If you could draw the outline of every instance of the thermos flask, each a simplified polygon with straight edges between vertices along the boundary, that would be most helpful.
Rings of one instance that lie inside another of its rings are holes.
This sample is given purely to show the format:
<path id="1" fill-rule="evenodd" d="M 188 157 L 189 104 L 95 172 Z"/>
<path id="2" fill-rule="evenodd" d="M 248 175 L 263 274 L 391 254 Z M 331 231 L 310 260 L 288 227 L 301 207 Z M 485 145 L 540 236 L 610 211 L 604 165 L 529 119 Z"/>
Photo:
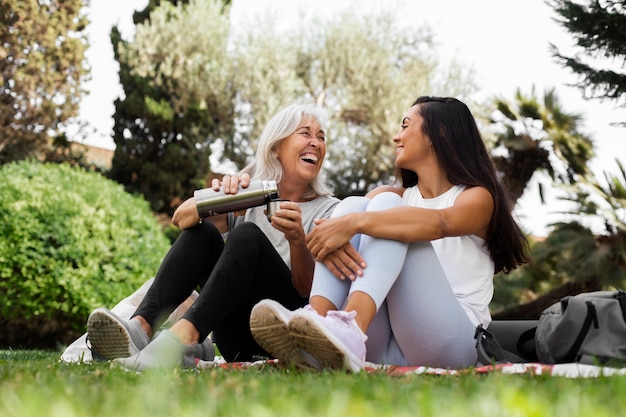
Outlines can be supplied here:
<path id="1" fill-rule="evenodd" d="M 196 190 L 194 194 L 197 210 L 200 218 L 203 218 L 215 215 L 242 210 L 266 204 L 273 200 L 278 199 L 278 190 L 276 182 L 272 180 L 254 180 L 249 183 L 248 187 L 244 188 L 240 186 L 237 194 L 225 194 L 222 189 L 216 191 L 211 188 L 207 188 Z"/>

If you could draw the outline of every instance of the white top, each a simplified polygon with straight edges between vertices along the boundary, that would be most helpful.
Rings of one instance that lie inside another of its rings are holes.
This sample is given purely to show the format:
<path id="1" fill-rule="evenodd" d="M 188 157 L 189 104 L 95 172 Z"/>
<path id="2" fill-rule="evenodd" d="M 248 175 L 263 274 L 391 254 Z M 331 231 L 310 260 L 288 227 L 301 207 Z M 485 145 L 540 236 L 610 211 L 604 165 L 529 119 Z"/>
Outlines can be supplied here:
<path id="1" fill-rule="evenodd" d="M 486 327 L 492 321 L 488 306 L 493 296 L 493 278 L 495 271 L 495 266 L 483 239 L 475 235 L 468 235 L 456 237 L 448 237 L 435 240 L 431 242 L 454 293 L 475 326 L 481 323 Z M 429 199 L 423 198 L 417 185 L 407 189 L 403 195 L 403 199 L 411 206 L 433 209 L 441 209 L 453 206 L 456 199 L 467 187 L 463 185 L 456 185 L 442 195 Z"/>
<path id="2" fill-rule="evenodd" d="M 244 216 L 236 216 L 232 213 L 228 213 L 228 225 L 230 230 L 243 222 L 254 222 L 268 238 L 287 266 L 291 269 L 291 261 L 289 243 L 282 232 L 272 227 L 265 214 L 266 204 L 248 209 Z M 328 196 L 320 196 L 310 201 L 298 203 L 302 212 L 302 223 L 305 234 L 309 233 L 315 225 L 313 220 L 323 218 L 328 218 L 339 201 L 336 197 Z"/>

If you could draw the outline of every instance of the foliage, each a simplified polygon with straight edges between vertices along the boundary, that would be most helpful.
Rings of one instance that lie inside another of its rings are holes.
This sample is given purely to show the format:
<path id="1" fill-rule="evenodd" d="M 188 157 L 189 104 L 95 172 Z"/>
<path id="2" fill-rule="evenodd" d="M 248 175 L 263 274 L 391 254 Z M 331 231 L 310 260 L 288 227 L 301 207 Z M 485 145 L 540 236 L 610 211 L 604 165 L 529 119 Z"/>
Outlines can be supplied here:
<path id="1" fill-rule="evenodd" d="M 258 19 L 265 19 L 249 26 L 256 28 L 240 43 L 238 57 L 254 56 L 255 60 L 247 60 L 251 76 L 241 97 L 250 107 L 250 115 L 257 121 L 251 130 L 251 138 L 255 138 L 265 122 L 275 111 L 292 97 L 313 101 L 327 108 L 330 118 L 327 131 L 329 150 L 326 166 L 330 182 L 334 186 L 336 195 L 341 198 L 353 194 L 363 194 L 375 185 L 388 182 L 394 171 L 394 147 L 391 137 L 398 128 L 401 116 L 421 92 L 462 95 L 474 89 L 470 71 L 455 72 L 457 65 L 451 62 L 448 70 L 440 69 L 434 53 L 435 47 L 429 27 L 414 29 L 399 24 L 399 9 L 389 7 L 369 14 L 355 14 L 352 10 L 341 12 L 314 25 L 302 25 L 276 33 L 276 22 L 262 15 Z M 275 72 L 276 62 L 280 62 L 279 70 Z"/>
<path id="2" fill-rule="evenodd" d="M 5 164 L 0 171 L 0 297 L 3 301 L 0 311 L 3 320 L 1 336 L 3 346 L 10 338 L 51 337 L 40 324 L 54 322 L 60 325 L 52 334 L 68 330 L 83 331 L 86 317 L 93 308 L 104 305 L 110 306 L 128 295 L 154 274 L 169 244 L 144 200 L 127 194 L 120 186 L 96 173 L 90 173 L 62 164 L 42 164 L 30 162 Z M 18 335 L 12 335 L 7 333 L 14 323 L 20 323 Z M 53 345 L 54 339 L 47 342 Z"/>
<path id="3" fill-rule="evenodd" d="M 575 204 L 565 214 L 570 220 L 553 224 L 551 233 L 543 240 L 532 245 L 531 263 L 508 276 L 496 276 L 494 300 L 491 306 L 496 318 L 521 318 L 536 319 L 544 308 L 566 295 L 574 295 L 581 292 L 605 289 L 626 288 L 626 171 L 622 163 L 617 159 L 619 174 L 615 175 L 605 173 L 604 185 L 590 176 L 581 177 L 576 184 L 560 186 L 568 193 L 563 199 Z"/>
<path id="4" fill-rule="evenodd" d="M 87 45 L 84 31 L 87 24 L 83 0 L 51 1 L 21 0 L 0 0 L 0 165 L 13 161 L 34 157 L 41 159 L 60 158 L 64 156 L 55 150 L 57 144 L 68 143 L 65 131 L 67 123 L 78 114 L 79 102 L 83 94 L 81 83 L 86 76 L 87 70 L 84 64 L 84 55 Z"/>
<path id="5" fill-rule="evenodd" d="M 111 35 L 117 60 L 120 64 L 120 78 L 126 97 L 115 101 L 114 140 L 116 144 L 110 177 L 125 186 L 128 191 L 142 193 L 155 211 L 172 213 L 182 198 L 188 197 L 193 190 L 204 186 L 204 178 L 208 172 L 209 138 L 233 135 L 233 102 L 236 91 L 231 83 L 231 74 L 228 70 L 228 57 L 224 52 L 228 38 L 229 20 L 227 10 L 220 1 L 212 0 L 199 5 L 195 1 L 187 8 L 164 2 L 149 15 L 149 20 L 138 24 L 134 41 L 129 43 L 122 40 L 119 32 L 115 28 Z"/>
<path id="6" fill-rule="evenodd" d="M 626 216 L 626 177 L 623 166 L 618 159 L 619 175 L 604 174 L 605 185 L 601 185 L 585 166 L 592 156 L 589 139 L 576 133 L 577 117 L 557 111 L 555 129 L 544 137 L 552 143 L 552 149 L 557 158 L 552 159 L 543 139 L 520 128 L 518 113 L 510 105 L 502 101 L 496 101 L 500 113 L 506 121 L 506 133 L 500 137 L 500 143 L 510 150 L 499 160 L 500 166 L 515 174 L 508 179 L 515 198 L 520 196 L 535 170 L 542 169 L 549 173 L 558 186 L 565 188 L 568 194 L 564 199 L 575 203 L 575 207 L 566 213 L 570 220 L 555 224 L 547 238 L 533 247 L 531 263 L 508 279 L 500 289 L 496 286 L 496 296 L 500 301 L 515 293 L 524 295 L 523 304 L 511 307 L 497 316 L 510 316 L 536 318 L 543 309 L 563 296 L 588 291 L 626 286 Z M 554 47 L 554 54 L 564 66 L 580 76 L 579 88 L 594 97 L 620 101 L 626 91 L 626 75 L 623 71 L 626 41 L 626 1 L 598 1 L 576 2 L 564 0 L 554 0 L 549 3 L 560 17 L 559 21 L 574 37 L 581 53 L 572 58 L 561 54 Z M 532 116 L 554 113 L 539 111 L 540 107 L 517 98 L 518 108 L 523 109 L 530 122 L 540 118 Z M 554 160 L 561 160 L 562 174 L 555 173 Z M 617 71 L 601 69 L 602 65 L 617 67 Z"/>
<path id="7" fill-rule="evenodd" d="M 580 80 L 577 84 L 584 93 L 589 93 L 591 97 L 613 100 L 626 106 L 626 73 L 623 68 L 626 58 L 626 0 L 588 0 L 582 3 L 568 0 L 552 0 L 550 3 L 559 16 L 558 20 L 574 37 L 578 51 L 582 50 L 583 54 L 577 54 L 573 56 L 563 55 L 553 44 L 553 54 L 563 65 L 578 75 Z"/>
<path id="8" fill-rule="evenodd" d="M 587 177 L 574 187 L 568 187 L 569 194 L 565 199 L 577 204 L 568 214 L 574 219 L 568 223 L 558 223 L 546 241 L 549 250 L 545 257 L 553 256 L 559 261 L 557 267 L 575 281 L 590 281 L 597 280 L 604 286 L 610 286 L 618 288 L 626 288 L 626 171 L 623 164 L 617 159 L 619 174 L 615 175 L 605 173 L 606 186 Z M 543 258 L 539 256 L 537 262 L 541 262 Z"/>
<path id="9" fill-rule="evenodd" d="M 267 121 L 277 110 L 294 101 L 313 101 L 327 108 L 331 117 L 327 134 L 330 146 L 327 167 L 338 196 L 364 192 L 373 185 L 388 180 L 393 170 L 392 134 L 402 113 L 421 91 L 462 95 L 474 89 L 470 71 L 453 62 L 446 71 L 439 68 L 433 54 L 434 46 L 429 29 L 408 29 L 397 24 L 399 10 L 391 8 L 370 16 L 345 12 L 314 24 L 279 30 L 276 16 L 270 12 L 239 28 L 230 27 L 226 8 L 218 0 L 195 0 L 186 5 L 171 6 L 164 2 L 152 11 L 149 19 L 138 26 L 135 38 L 130 43 L 115 39 L 127 98 L 117 102 L 115 137 L 117 147 L 111 177 L 145 195 L 155 211 L 189 195 L 205 173 L 202 163 L 214 149 L 215 170 L 238 170 L 249 162 L 258 136 Z M 168 152 L 185 155 L 184 164 L 171 166 Z M 188 153 L 200 156 L 195 161 Z"/>
<path id="10" fill-rule="evenodd" d="M 490 416 L 577 417 L 582 416 L 611 417 L 623 414 L 623 393 L 626 388 L 626 375 L 601 378 L 567 378 L 536 375 L 507 375 L 496 372 L 486 375 L 471 373 L 455 376 L 423 375 L 390 376 L 383 373 L 306 372 L 276 369 L 272 367 L 229 371 L 219 368 L 194 371 L 157 371 L 141 374 L 130 373 L 106 363 L 87 365 L 58 363 L 58 354 L 33 351 L 0 351 L 0 414 L 7 417 L 72 416 L 208 416 L 343 416 L 347 417 L 464 416 Z"/>
<path id="11" fill-rule="evenodd" d="M 575 184 L 580 178 L 591 175 L 587 164 L 593 156 L 593 144 L 591 139 L 580 132 L 581 116 L 565 112 L 554 90 L 545 91 L 542 102 L 536 96 L 534 90 L 527 96 L 518 90 L 513 104 L 502 98 L 495 98 L 494 103 L 495 110 L 490 121 L 496 137 L 492 151 L 493 158 L 514 203 L 520 198 L 536 171 L 544 171 L 556 182 L 562 184 Z"/>

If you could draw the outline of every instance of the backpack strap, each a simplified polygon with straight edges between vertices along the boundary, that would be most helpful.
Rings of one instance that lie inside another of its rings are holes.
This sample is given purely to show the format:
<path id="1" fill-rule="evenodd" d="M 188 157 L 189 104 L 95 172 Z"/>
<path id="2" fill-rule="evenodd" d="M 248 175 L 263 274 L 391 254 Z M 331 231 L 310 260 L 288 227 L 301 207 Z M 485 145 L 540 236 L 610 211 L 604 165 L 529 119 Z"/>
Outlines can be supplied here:
<path id="1" fill-rule="evenodd" d="M 528 361 L 533 362 L 538 361 L 536 349 L 536 344 L 535 340 L 536 336 L 537 326 L 528 329 L 521 333 L 518 339 L 516 346 L 517 351 Z"/>
<path id="2" fill-rule="evenodd" d="M 477 366 L 489 365 L 494 363 L 498 364 L 509 363 L 516 363 L 527 362 L 526 360 L 511 352 L 504 350 L 500 345 L 492 332 L 484 328 L 482 324 L 479 324 L 476 328 L 474 337 L 476 340 L 477 362 Z"/>
<path id="3" fill-rule="evenodd" d="M 621 309 L 624 320 L 625 323 L 626 321 L 626 291 L 620 289 L 615 295 L 615 297 L 618 301 Z"/>
<path id="4" fill-rule="evenodd" d="M 575 362 L 579 359 L 577 356 L 579 350 L 593 323 L 595 329 L 599 329 L 598 319 L 595 305 L 590 301 L 586 301 L 587 313 L 581 329 L 568 352 L 563 358 L 563 362 Z"/>

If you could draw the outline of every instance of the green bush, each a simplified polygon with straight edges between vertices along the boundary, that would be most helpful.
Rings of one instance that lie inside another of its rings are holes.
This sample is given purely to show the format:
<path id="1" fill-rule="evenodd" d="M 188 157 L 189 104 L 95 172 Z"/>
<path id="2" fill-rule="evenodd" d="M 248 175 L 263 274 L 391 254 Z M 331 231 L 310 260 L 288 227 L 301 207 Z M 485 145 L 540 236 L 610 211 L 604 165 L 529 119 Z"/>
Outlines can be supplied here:
<path id="1" fill-rule="evenodd" d="M 20 162 L 6 165 L 0 169 L 0 299 L 0 314 L 3 322 L 0 326 L 0 345 L 52 345 L 67 342 L 76 335 L 84 332 L 85 321 L 90 311 L 97 306 L 111 306 L 132 292 L 154 274 L 170 245 L 144 199 L 129 194 L 118 184 L 98 174 L 65 165 Z"/>

